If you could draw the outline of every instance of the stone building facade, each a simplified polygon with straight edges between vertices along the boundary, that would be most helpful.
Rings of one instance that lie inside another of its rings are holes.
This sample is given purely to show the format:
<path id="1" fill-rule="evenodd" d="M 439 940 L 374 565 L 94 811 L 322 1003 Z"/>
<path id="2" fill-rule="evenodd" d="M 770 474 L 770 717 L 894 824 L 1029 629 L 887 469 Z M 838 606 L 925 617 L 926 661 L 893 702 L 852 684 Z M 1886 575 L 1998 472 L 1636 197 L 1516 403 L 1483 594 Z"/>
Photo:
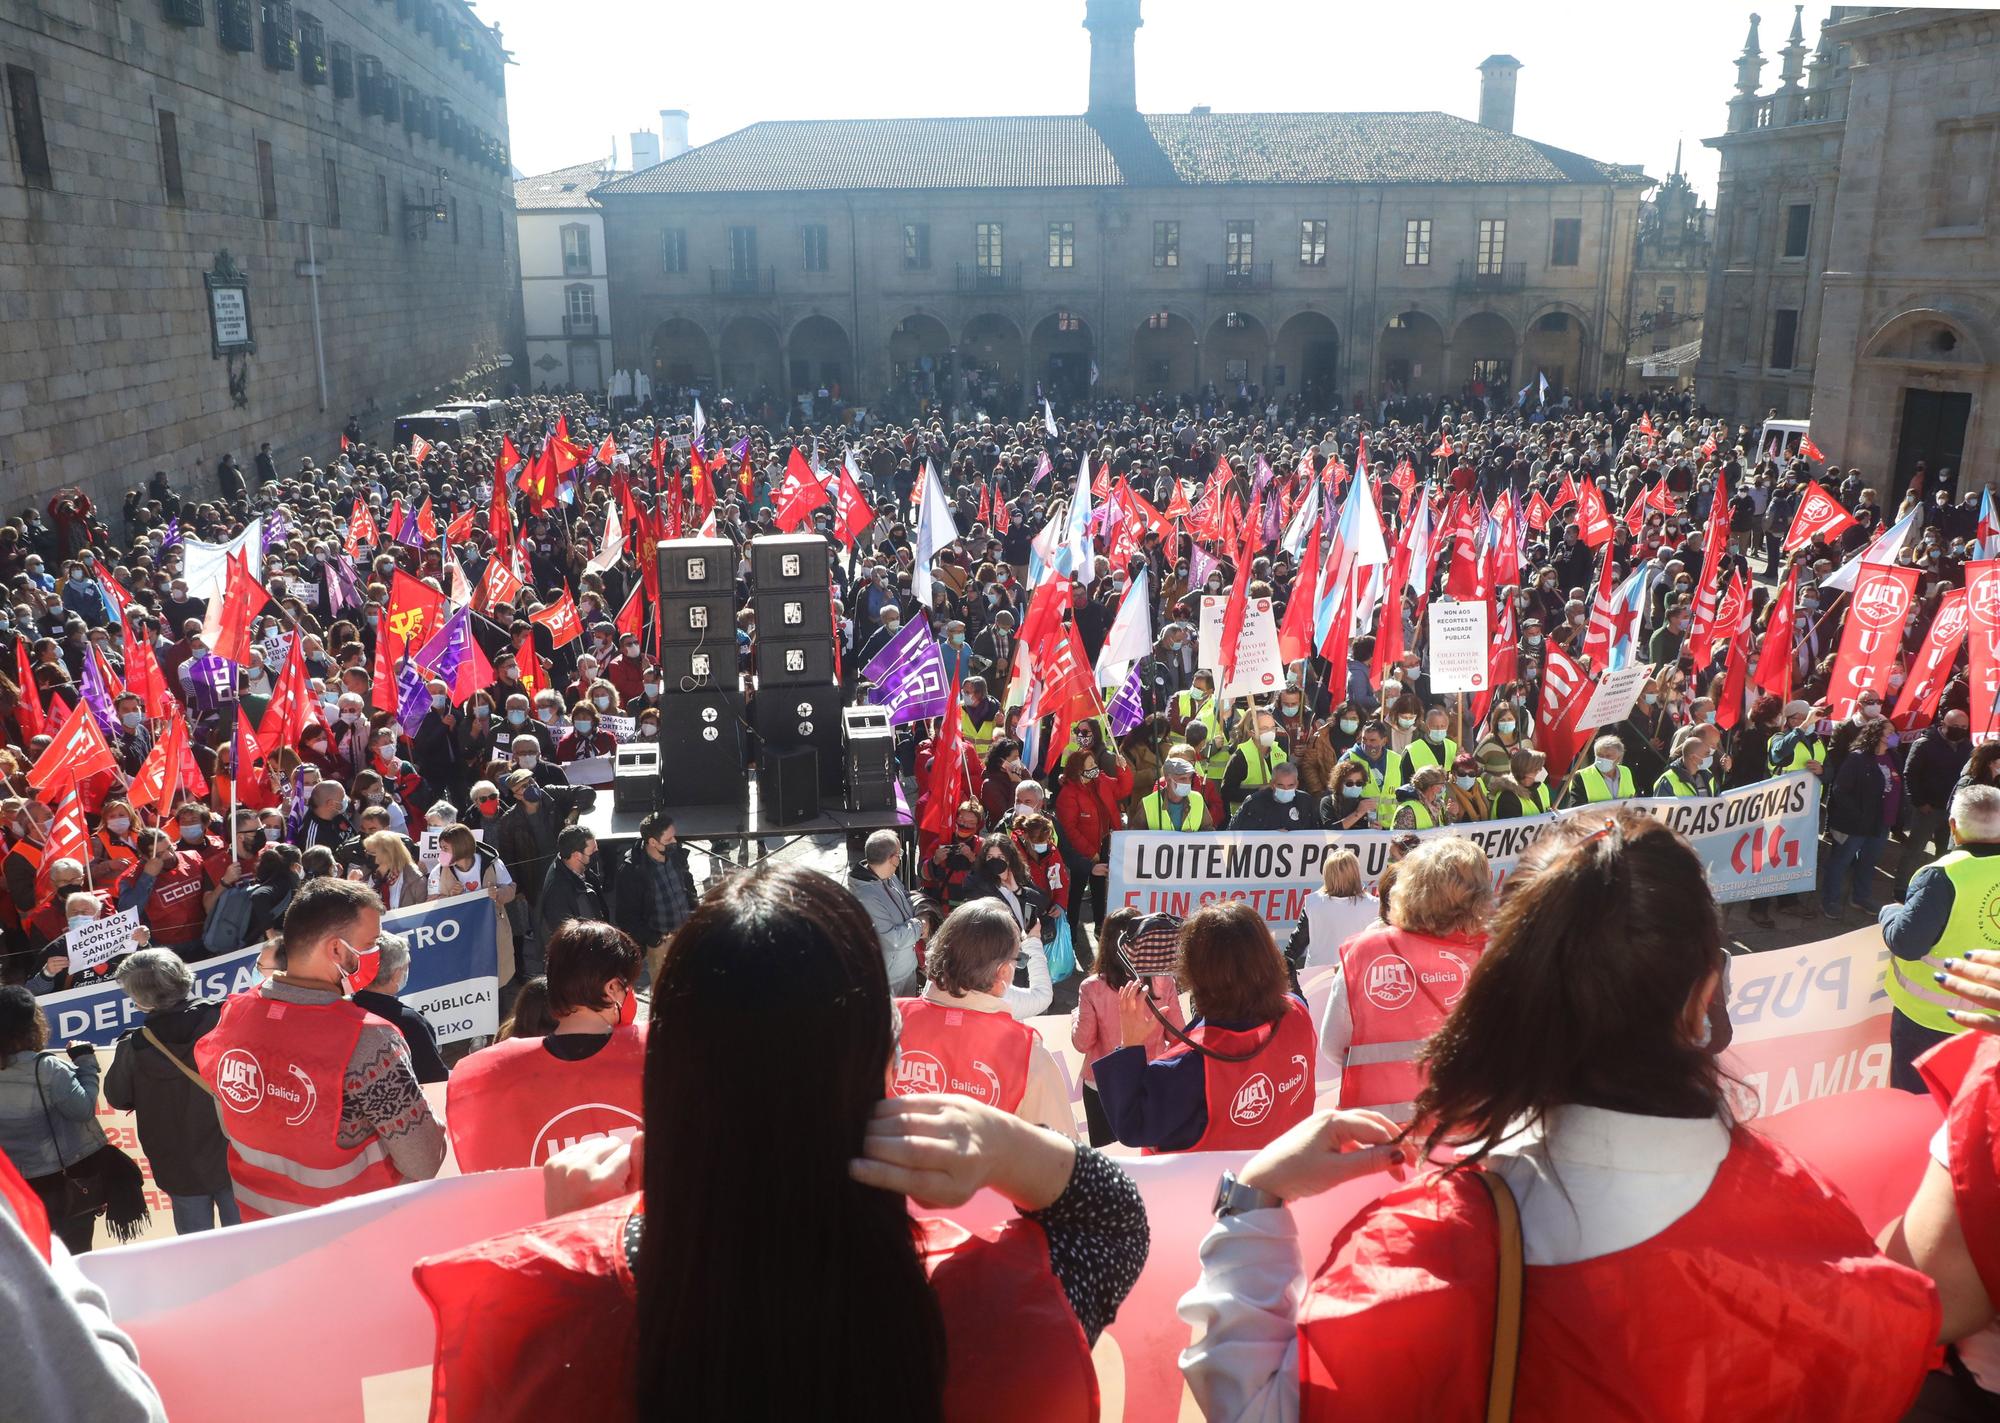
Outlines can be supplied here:
<path id="1" fill-rule="evenodd" d="M 1482 66 L 1481 124 L 1442 113 L 1142 115 L 1133 106 L 1138 0 L 1089 0 L 1091 102 L 1083 116 L 759 123 L 595 190 L 606 215 L 616 364 L 648 370 L 655 384 L 785 399 L 824 389 L 848 404 L 907 406 L 918 393 L 1011 415 L 1031 402 L 1037 386 L 1056 395 L 1239 390 L 1370 400 L 1387 391 L 1452 393 L 1474 383 L 1504 401 L 1545 372 L 1555 393 L 1614 382 L 1623 353 L 1619 332 L 1645 179 L 1638 171 L 1539 144 L 1511 132 L 1517 60 L 1496 55 Z"/>
<path id="2" fill-rule="evenodd" d="M 1692 359 L 1681 364 L 1676 353 L 1699 346 L 1712 252 L 1711 215 L 1683 173 L 1678 150 L 1674 170 L 1642 206 L 1630 287 L 1630 303 L 1624 323 L 1631 353 L 1627 368 L 1675 370 L 1675 376 L 1659 378 L 1679 382 L 1691 373 Z"/>
<path id="3" fill-rule="evenodd" d="M 502 43 L 455 0 L 38 0 L 17 0 L 0 14 L 0 487 L 9 506 L 73 483 L 112 509 L 123 488 L 163 468 L 180 488 L 212 496 L 214 463 L 228 451 L 246 468 L 266 441 L 283 468 L 304 453 L 326 458 L 350 413 L 373 441 L 386 439 L 393 418 L 464 378 L 498 384 L 520 341 Z"/>
<path id="4" fill-rule="evenodd" d="M 1991 483 L 2000 370 L 2000 12 L 1835 7 L 1807 65 L 1801 22 L 1795 18 L 1774 93 L 1759 96 L 1761 57 L 1754 16 L 1725 135 L 1707 141 L 1721 152 L 1716 249 L 1696 393 L 1710 407 L 1748 421 L 1768 413 L 1811 420 L 1814 441 L 1834 463 L 1855 467 L 1893 499 L 1922 462 L 1933 484 Z"/>
<path id="5" fill-rule="evenodd" d="M 514 184 L 527 366 L 520 384 L 535 390 L 571 388 L 596 394 L 605 390 L 611 373 L 611 321 L 602 212 L 591 196 L 591 189 L 615 175 L 609 160 L 601 159 L 519 180 Z"/>

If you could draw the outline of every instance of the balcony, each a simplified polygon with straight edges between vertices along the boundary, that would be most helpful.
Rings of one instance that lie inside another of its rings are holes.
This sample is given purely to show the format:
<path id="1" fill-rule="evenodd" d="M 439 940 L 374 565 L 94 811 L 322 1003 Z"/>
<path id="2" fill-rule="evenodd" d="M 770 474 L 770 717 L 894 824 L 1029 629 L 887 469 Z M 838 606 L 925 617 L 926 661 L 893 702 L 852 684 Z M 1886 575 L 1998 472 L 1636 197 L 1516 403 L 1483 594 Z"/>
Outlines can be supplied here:
<path id="1" fill-rule="evenodd" d="M 1018 292 L 1022 289 L 1023 279 L 1022 265 L 1018 263 L 991 268 L 986 268 L 960 263 L 955 266 L 956 290 L 961 293 L 991 293 Z"/>
<path id="2" fill-rule="evenodd" d="M 1272 264 L 1267 262 L 1244 264 L 1207 264 L 1207 290 L 1211 293 L 1269 292 L 1272 286 Z"/>
<path id="3" fill-rule="evenodd" d="M 711 267 L 711 290 L 713 295 L 749 297 L 774 295 L 776 290 L 775 267 L 740 269 Z"/>
<path id="4" fill-rule="evenodd" d="M 1491 270 L 1481 271 L 1476 269 L 1476 264 L 1462 261 L 1457 264 L 1456 290 L 1462 293 L 1517 293 L 1525 289 L 1525 264 L 1503 264 Z"/>
<path id="5" fill-rule="evenodd" d="M 563 318 L 564 336 L 569 337 L 592 337 L 598 334 L 599 319 L 594 313 L 582 315 L 565 314 Z"/>

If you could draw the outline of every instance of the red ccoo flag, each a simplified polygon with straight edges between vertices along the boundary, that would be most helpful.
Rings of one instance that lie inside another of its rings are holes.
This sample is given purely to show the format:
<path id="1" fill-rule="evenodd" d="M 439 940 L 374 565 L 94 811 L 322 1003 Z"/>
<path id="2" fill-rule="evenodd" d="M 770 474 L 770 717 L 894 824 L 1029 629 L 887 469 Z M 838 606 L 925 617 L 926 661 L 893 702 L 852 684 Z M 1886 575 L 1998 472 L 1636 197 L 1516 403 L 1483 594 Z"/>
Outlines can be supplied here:
<path id="1" fill-rule="evenodd" d="M 1795 601 L 1798 566 L 1795 562 L 1789 570 L 1786 580 L 1772 606 L 1766 625 L 1765 637 L 1752 677 L 1753 684 L 1782 701 L 1790 700 L 1793 676 Z"/>
<path id="2" fill-rule="evenodd" d="M 86 862 L 90 859 L 88 851 L 90 843 L 81 800 L 76 785 L 70 784 L 63 789 L 44 847 L 36 879 L 36 897 L 38 901 L 46 899 L 52 891 L 52 874 L 56 861 L 65 859 Z"/>
<path id="3" fill-rule="evenodd" d="M 788 533 L 806 522 L 812 511 L 829 503 L 825 489 L 796 448 L 789 455 L 784 478 L 773 499 L 774 524 Z"/>
<path id="4" fill-rule="evenodd" d="M 549 630 L 553 649 L 559 649 L 583 635 L 580 617 L 569 590 L 566 586 L 556 601 L 543 607 L 528 615 L 529 620 Z"/>
<path id="5" fill-rule="evenodd" d="M 1812 440 L 1809 433 L 1802 433 L 1798 452 L 1807 459 L 1814 462 L 1823 464 L 1827 461 L 1825 456 Z"/>
<path id="6" fill-rule="evenodd" d="M 251 634 L 254 620 L 271 600 L 268 592 L 248 571 L 247 560 L 242 554 L 232 554 L 227 557 L 225 588 L 219 607 L 211 610 L 209 625 L 204 628 L 216 656 L 241 666 L 251 665 L 256 656 Z"/>
<path id="7" fill-rule="evenodd" d="M 28 649 L 28 638 L 16 638 L 16 652 L 18 692 L 16 703 L 16 720 L 25 742 L 47 733 L 47 728 L 40 692 L 33 675 Z"/>
<path id="8" fill-rule="evenodd" d="M 1615 521 L 1610 514 L 1603 497 L 1593 480 L 1585 479 L 1577 493 L 1577 518 L 1580 539 L 1587 547 L 1596 548 L 1610 541 L 1615 530 Z"/>
<path id="9" fill-rule="evenodd" d="M 87 705 L 80 699 L 54 734 L 50 744 L 28 773 L 28 784 L 39 793 L 117 769 L 115 760 Z"/>
<path id="10" fill-rule="evenodd" d="M 833 531 L 837 539 L 848 548 L 853 549 L 860 534 L 874 521 L 875 517 L 849 467 L 843 463 L 836 489 L 836 511 Z"/>

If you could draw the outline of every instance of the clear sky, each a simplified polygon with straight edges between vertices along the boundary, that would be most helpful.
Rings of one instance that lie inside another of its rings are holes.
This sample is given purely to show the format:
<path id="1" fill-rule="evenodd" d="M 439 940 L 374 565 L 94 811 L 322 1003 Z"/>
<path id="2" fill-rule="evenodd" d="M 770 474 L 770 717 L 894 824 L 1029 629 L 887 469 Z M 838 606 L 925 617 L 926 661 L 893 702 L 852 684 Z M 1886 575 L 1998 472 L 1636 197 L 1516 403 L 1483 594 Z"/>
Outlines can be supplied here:
<path id="1" fill-rule="evenodd" d="M 869 0 L 843 5 L 801 0 L 745 0 L 716 4 L 623 0 L 474 0 L 479 17 L 499 24 L 517 62 L 508 75 L 513 162 L 527 175 L 609 154 L 615 136 L 620 164 L 629 163 L 628 133 L 658 127 L 660 108 L 686 109 L 696 145 L 762 119 L 1078 113 L 1086 106 L 1088 53 L 1083 0 L 1018 0 L 991 6 L 952 0 Z M 1137 42 L 1138 99 L 1146 112 L 1177 112 L 1204 103 L 1219 111 L 1438 110 L 1476 118 L 1480 60 L 1502 52 L 1521 60 L 1515 127 L 1523 135 L 1605 161 L 1640 164 L 1657 179 L 1671 171 L 1677 141 L 1685 140 L 1685 169 L 1712 204 L 1717 160 L 1699 141 L 1722 131 L 1753 0 L 1691 0 L 1665 7 L 1622 0 L 1547 0 L 1533 5 L 1434 0 L 1372 5 L 1281 0 L 1144 0 Z M 1764 93 L 1773 88 L 1792 17 L 1790 5 L 1763 5 Z M 1808 47 L 1830 7 L 1814 3 L 1804 10 Z"/>

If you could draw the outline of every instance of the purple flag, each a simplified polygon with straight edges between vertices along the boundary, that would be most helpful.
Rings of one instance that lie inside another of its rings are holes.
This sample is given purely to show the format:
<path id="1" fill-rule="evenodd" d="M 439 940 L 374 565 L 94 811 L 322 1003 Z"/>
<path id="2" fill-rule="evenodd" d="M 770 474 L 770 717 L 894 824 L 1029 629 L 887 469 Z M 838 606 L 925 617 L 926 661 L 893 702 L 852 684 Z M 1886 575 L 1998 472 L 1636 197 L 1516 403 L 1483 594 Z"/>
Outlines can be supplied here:
<path id="1" fill-rule="evenodd" d="M 353 563 L 347 555 L 343 553 L 332 557 L 324 568 L 330 615 L 337 615 L 346 607 L 360 608 L 362 604 Z"/>
<path id="2" fill-rule="evenodd" d="M 1143 720 L 1144 714 L 1141 695 L 1140 665 L 1135 662 L 1127 678 L 1108 708 L 1111 729 L 1114 736 L 1121 737 L 1126 735 Z"/>
<path id="3" fill-rule="evenodd" d="M 414 735 L 431 709 L 429 686 L 421 672 L 405 658 L 396 675 L 396 683 L 399 692 L 398 721 L 405 734 Z"/>
<path id="4" fill-rule="evenodd" d="M 100 654 L 93 647 L 86 654 L 79 686 L 82 700 L 87 704 L 105 737 L 109 738 L 118 734 L 120 727 L 100 664 Z"/>
<path id="5" fill-rule="evenodd" d="M 1205 551 L 1197 542 L 1191 546 L 1190 569 L 1190 580 L 1192 587 L 1199 589 L 1205 584 L 1208 577 L 1218 566 L 1219 560 Z"/>
<path id="6" fill-rule="evenodd" d="M 220 705 L 236 701 L 238 669 L 236 665 L 212 653 L 206 653 L 185 663 L 185 672 L 197 711 L 204 714 L 215 712 Z"/>
<path id="7" fill-rule="evenodd" d="M 162 548 L 174 546 L 182 542 L 182 538 L 177 515 L 168 521 L 163 535 Z"/>
<path id="8" fill-rule="evenodd" d="M 285 542 L 289 539 L 289 524 L 283 508 L 277 508 L 265 518 L 262 526 L 261 551 L 267 555 L 274 544 Z"/>
<path id="9" fill-rule="evenodd" d="M 939 650 L 926 618 L 918 616 L 908 621 L 898 635 L 867 664 L 861 675 L 873 685 L 868 698 L 889 711 L 892 726 L 945 714 L 951 706 L 951 688 L 945 674 Z"/>
<path id="10" fill-rule="evenodd" d="M 456 690 L 459 686 L 459 671 L 469 655 L 471 641 L 469 608 L 461 607 L 454 611 L 416 654 L 414 660 L 419 667 Z M 463 691 L 468 697 L 475 688 L 468 688 Z"/>

